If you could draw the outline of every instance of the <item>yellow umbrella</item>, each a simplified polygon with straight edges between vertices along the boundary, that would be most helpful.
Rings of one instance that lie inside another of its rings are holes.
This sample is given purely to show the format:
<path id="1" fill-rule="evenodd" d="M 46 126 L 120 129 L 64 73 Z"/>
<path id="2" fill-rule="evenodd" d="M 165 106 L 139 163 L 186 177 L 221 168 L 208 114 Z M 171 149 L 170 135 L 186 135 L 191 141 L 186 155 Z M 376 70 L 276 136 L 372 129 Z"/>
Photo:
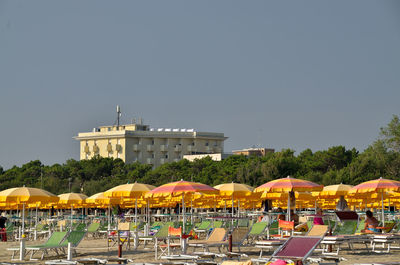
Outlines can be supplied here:
<path id="1" fill-rule="evenodd" d="M 63 207 L 71 207 L 71 228 L 72 230 L 73 212 L 73 207 L 76 206 L 82 206 L 87 198 L 89 197 L 84 194 L 78 193 L 64 193 L 66 194 L 61 194 L 57 196 L 60 198 L 58 204 L 56 205 Z"/>
<path id="2" fill-rule="evenodd" d="M 104 192 L 99 192 L 101 193 L 97 193 L 85 199 L 85 203 L 93 205 L 108 204 L 117 204 L 121 201 L 120 200 L 116 198 L 112 198 L 104 196 Z"/>
<path id="3" fill-rule="evenodd" d="M 228 197 L 232 198 L 232 217 L 234 217 L 234 198 L 241 199 L 239 198 L 244 198 L 252 196 L 254 188 L 248 185 L 244 184 L 237 183 L 231 182 L 233 183 L 227 183 L 214 186 L 215 189 L 219 190 L 219 193 L 220 197 Z M 238 202 L 238 208 L 239 206 L 239 200 Z M 233 218 L 232 221 L 233 223 Z"/>
<path id="4" fill-rule="evenodd" d="M 350 185 L 340 184 L 336 184 L 338 185 L 333 185 L 325 186 L 321 192 L 319 192 L 318 197 L 326 199 L 329 198 L 338 198 L 338 197 L 347 195 L 349 191 L 354 187 Z"/>
<path id="5" fill-rule="evenodd" d="M 104 196 L 112 198 L 122 198 L 120 199 L 129 198 L 135 198 L 135 225 L 137 222 L 137 204 L 138 198 L 142 197 L 143 196 L 148 192 L 154 189 L 156 187 L 152 185 L 139 183 L 136 182 L 132 184 L 123 184 L 112 188 L 104 192 Z"/>
<path id="6" fill-rule="evenodd" d="M 15 188 L 11 188 L 0 192 L 0 203 L 7 203 L 22 204 L 23 208 L 22 217 L 22 234 L 24 234 L 25 210 L 25 205 L 30 203 L 34 203 L 41 202 L 39 203 L 53 202 L 57 202 L 59 198 L 55 195 L 42 189 L 26 187 L 19 187 Z"/>

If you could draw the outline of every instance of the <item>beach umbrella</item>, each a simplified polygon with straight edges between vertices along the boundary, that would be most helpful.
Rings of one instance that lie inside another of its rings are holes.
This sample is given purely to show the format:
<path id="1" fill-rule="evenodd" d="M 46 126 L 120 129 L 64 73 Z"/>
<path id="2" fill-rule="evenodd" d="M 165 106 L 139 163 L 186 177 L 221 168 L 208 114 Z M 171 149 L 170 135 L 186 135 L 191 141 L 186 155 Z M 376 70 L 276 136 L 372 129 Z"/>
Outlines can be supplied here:
<path id="1" fill-rule="evenodd" d="M 145 194 L 155 188 L 156 187 L 152 185 L 139 183 L 136 182 L 132 184 L 123 184 L 112 188 L 104 192 L 104 196 L 112 198 L 119 198 L 123 199 L 128 198 L 135 198 L 135 224 L 137 224 L 137 204 L 138 198 L 140 198 Z"/>
<path id="2" fill-rule="evenodd" d="M 369 196 L 373 193 L 380 193 L 381 197 L 382 213 L 382 219 L 383 225 L 385 225 L 384 214 L 384 193 L 387 192 L 391 191 L 392 192 L 396 192 L 400 191 L 400 181 L 393 180 L 387 179 L 383 179 L 381 176 L 381 178 L 364 182 L 358 185 L 353 187 L 349 192 L 349 194 L 354 196 L 361 195 L 361 196 L 365 195 Z"/>
<path id="3" fill-rule="evenodd" d="M 350 185 L 346 185 L 341 183 L 341 184 L 325 186 L 322 191 L 321 191 L 316 195 L 320 198 L 326 199 L 333 198 L 338 198 L 341 196 L 345 196 L 349 193 L 348 192 L 354 187 Z"/>
<path id="4" fill-rule="evenodd" d="M 34 203 L 43 203 L 56 202 L 60 199 L 57 196 L 47 191 L 41 189 L 28 187 L 19 187 L 15 188 L 11 188 L 0 192 L 0 203 L 22 205 L 23 209 L 22 216 L 22 234 L 24 233 L 24 229 L 25 207 L 27 204 Z"/>
<path id="5" fill-rule="evenodd" d="M 237 183 L 231 182 L 233 183 L 227 183 L 214 186 L 215 189 L 219 190 L 219 193 L 220 197 L 228 197 L 232 199 L 232 218 L 235 216 L 234 215 L 234 200 L 235 198 L 239 200 L 241 199 L 242 198 L 251 197 L 253 193 L 254 188 L 248 185 L 244 184 Z M 239 201 L 238 202 L 238 209 L 239 207 Z M 232 220 L 232 224 L 233 222 L 233 218 Z"/>
<path id="6" fill-rule="evenodd" d="M 312 191 L 321 191 L 323 188 L 323 186 L 313 182 L 305 180 L 293 178 L 289 176 L 288 177 L 279 179 L 273 180 L 262 185 L 256 188 L 254 192 L 263 194 L 261 196 L 265 193 L 272 192 L 290 193 L 293 192 L 298 191 L 302 192 L 307 191 L 311 192 Z M 290 220 L 290 196 L 288 196 L 288 220 Z"/>
<path id="7" fill-rule="evenodd" d="M 97 193 L 85 199 L 85 204 L 89 204 L 97 206 L 97 205 L 112 204 L 117 204 L 121 201 L 120 200 L 116 198 L 112 198 L 104 196 L 104 192 L 99 192 L 101 193 Z"/>
<path id="8" fill-rule="evenodd" d="M 85 202 L 85 200 L 89 197 L 84 194 L 78 193 L 64 193 L 66 194 L 62 194 L 58 195 L 59 199 L 57 205 L 63 207 L 71 207 L 71 230 L 72 228 L 73 210 L 74 206 L 76 207 L 85 205 L 84 204 Z"/>
<path id="9" fill-rule="evenodd" d="M 200 192 L 206 194 L 217 194 L 218 190 L 205 184 L 181 180 L 174 182 L 165 184 L 150 191 L 146 193 L 145 197 L 150 198 L 160 198 L 162 197 L 167 199 L 174 197 L 182 197 L 182 202 L 183 224 L 183 231 L 185 231 L 185 221 L 186 223 L 185 216 L 185 194 L 190 196 L 197 192 Z"/>

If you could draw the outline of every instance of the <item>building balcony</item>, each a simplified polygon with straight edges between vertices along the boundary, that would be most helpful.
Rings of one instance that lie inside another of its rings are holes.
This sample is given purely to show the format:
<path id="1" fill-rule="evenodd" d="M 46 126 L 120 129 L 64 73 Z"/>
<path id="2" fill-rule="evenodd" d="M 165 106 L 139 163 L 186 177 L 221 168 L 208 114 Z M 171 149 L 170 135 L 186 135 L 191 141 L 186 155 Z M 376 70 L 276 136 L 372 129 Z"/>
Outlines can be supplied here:
<path id="1" fill-rule="evenodd" d="M 111 143 L 108 143 L 107 146 L 107 150 L 108 152 L 112 152 L 113 150 Z"/>
<path id="2" fill-rule="evenodd" d="M 154 152 L 154 145 L 147 145 L 147 151 L 150 152 Z"/>
<path id="3" fill-rule="evenodd" d="M 121 152 L 122 150 L 122 146 L 120 144 L 116 144 L 115 150 L 118 152 Z"/>
<path id="4" fill-rule="evenodd" d="M 164 158 L 161 158 L 160 160 L 160 164 L 164 164 L 168 162 L 168 159 Z"/>
<path id="5" fill-rule="evenodd" d="M 216 145 L 213 149 L 215 153 L 221 153 L 222 152 L 222 148 L 217 146 Z"/>
<path id="6" fill-rule="evenodd" d="M 140 151 L 141 147 L 142 146 L 138 144 L 134 144 L 133 147 L 133 151 L 137 152 Z"/>
<path id="7" fill-rule="evenodd" d="M 177 162 L 178 162 L 182 159 L 176 158 L 172 161 Z"/>
<path id="8" fill-rule="evenodd" d="M 154 159 L 152 158 L 147 158 L 146 161 L 147 164 L 154 164 Z"/>
<path id="9" fill-rule="evenodd" d="M 167 152 L 168 150 L 168 146 L 166 145 L 160 145 L 160 151 L 163 152 Z"/>
<path id="10" fill-rule="evenodd" d="M 210 146 L 206 146 L 205 151 L 208 153 L 213 153 L 214 152 L 214 148 L 213 148 Z"/>
<path id="11" fill-rule="evenodd" d="M 89 153 L 90 151 L 89 147 L 90 146 L 86 145 L 84 147 L 84 153 Z"/>
<path id="12" fill-rule="evenodd" d="M 93 148 L 93 152 L 95 153 L 99 153 L 99 147 L 96 145 L 94 145 Z"/>
<path id="13" fill-rule="evenodd" d="M 181 152 L 182 150 L 182 146 L 178 145 L 174 147 L 174 151 L 177 152 Z"/>
<path id="14" fill-rule="evenodd" d="M 194 152 L 196 150 L 195 146 L 191 145 L 187 146 L 187 151 L 192 152 Z"/>

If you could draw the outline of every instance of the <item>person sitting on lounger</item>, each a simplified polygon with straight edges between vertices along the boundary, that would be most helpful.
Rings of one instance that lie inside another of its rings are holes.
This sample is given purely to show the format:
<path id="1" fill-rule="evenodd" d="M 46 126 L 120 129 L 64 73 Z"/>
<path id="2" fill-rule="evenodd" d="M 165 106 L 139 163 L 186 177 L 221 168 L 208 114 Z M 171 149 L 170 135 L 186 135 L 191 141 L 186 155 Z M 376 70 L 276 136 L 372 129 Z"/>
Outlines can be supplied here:
<path id="1" fill-rule="evenodd" d="M 369 210 L 367 210 L 366 213 L 366 217 L 364 230 L 362 232 L 370 233 L 373 232 L 373 233 L 382 232 L 378 229 L 377 228 L 379 223 L 377 219 L 373 216 L 373 213 Z"/>
<path id="2" fill-rule="evenodd" d="M 314 217 L 313 222 L 314 225 L 324 225 L 324 222 L 322 216 L 323 216 L 323 212 L 322 209 L 317 209 L 316 214 Z"/>

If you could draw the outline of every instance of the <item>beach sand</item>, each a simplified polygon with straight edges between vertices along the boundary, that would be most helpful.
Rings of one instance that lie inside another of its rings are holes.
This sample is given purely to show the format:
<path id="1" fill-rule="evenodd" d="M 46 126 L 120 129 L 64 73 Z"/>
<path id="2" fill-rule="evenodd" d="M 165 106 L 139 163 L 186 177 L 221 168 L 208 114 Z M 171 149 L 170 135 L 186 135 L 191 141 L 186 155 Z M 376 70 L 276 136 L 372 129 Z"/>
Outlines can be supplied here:
<path id="1" fill-rule="evenodd" d="M 117 248 L 114 248 L 109 251 L 107 249 L 107 239 L 85 239 L 80 244 L 77 250 L 78 256 L 74 257 L 74 259 L 87 258 L 91 257 L 104 259 L 117 257 Z M 377 262 L 400 262 L 400 249 L 394 249 L 389 253 L 380 254 L 376 253 L 369 253 L 364 250 L 363 252 L 356 254 L 351 253 L 350 251 L 344 250 L 340 251 L 340 256 L 348 260 L 340 262 L 340 264 L 370 263 Z M 130 251 L 123 246 L 123 257 L 131 259 L 136 263 L 142 263 L 147 262 L 156 263 L 161 261 L 159 260 L 155 260 L 153 245 L 148 245 L 149 249 L 144 249 L 141 244 L 137 250 L 133 250 L 133 243 Z M 7 251 L 6 248 L 13 247 L 20 245 L 18 242 L 0 242 L 0 262 L 11 262 L 10 257 L 11 259 L 11 251 Z M 241 258 L 242 261 L 254 258 L 258 258 L 259 253 L 258 249 L 251 247 L 241 247 L 241 252 L 249 255 L 249 258 Z M 42 261 L 35 261 L 34 264 L 44 264 L 45 260 L 60 259 L 66 259 L 66 256 L 55 256 L 55 252 L 51 252 L 51 256 L 47 257 Z M 26 246 L 40 244 L 44 241 L 37 241 L 35 242 L 27 242 Z M 218 253 L 218 249 L 210 249 L 209 251 Z M 265 253 L 263 257 L 267 257 L 272 253 Z M 188 253 L 193 252 L 193 248 L 189 248 Z M 12 261 L 15 263 L 21 263 L 18 261 Z M 362 250 L 361 244 L 358 249 Z M 235 247 L 233 251 L 238 251 Z M 25 261 L 30 264 L 33 262 Z M 216 261 L 220 262 L 221 258 Z M 202 249 L 197 249 L 195 250 L 199 251 Z M 38 253 L 35 257 L 39 257 Z M 314 256 L 318 255 L 316 252 Z"/>

